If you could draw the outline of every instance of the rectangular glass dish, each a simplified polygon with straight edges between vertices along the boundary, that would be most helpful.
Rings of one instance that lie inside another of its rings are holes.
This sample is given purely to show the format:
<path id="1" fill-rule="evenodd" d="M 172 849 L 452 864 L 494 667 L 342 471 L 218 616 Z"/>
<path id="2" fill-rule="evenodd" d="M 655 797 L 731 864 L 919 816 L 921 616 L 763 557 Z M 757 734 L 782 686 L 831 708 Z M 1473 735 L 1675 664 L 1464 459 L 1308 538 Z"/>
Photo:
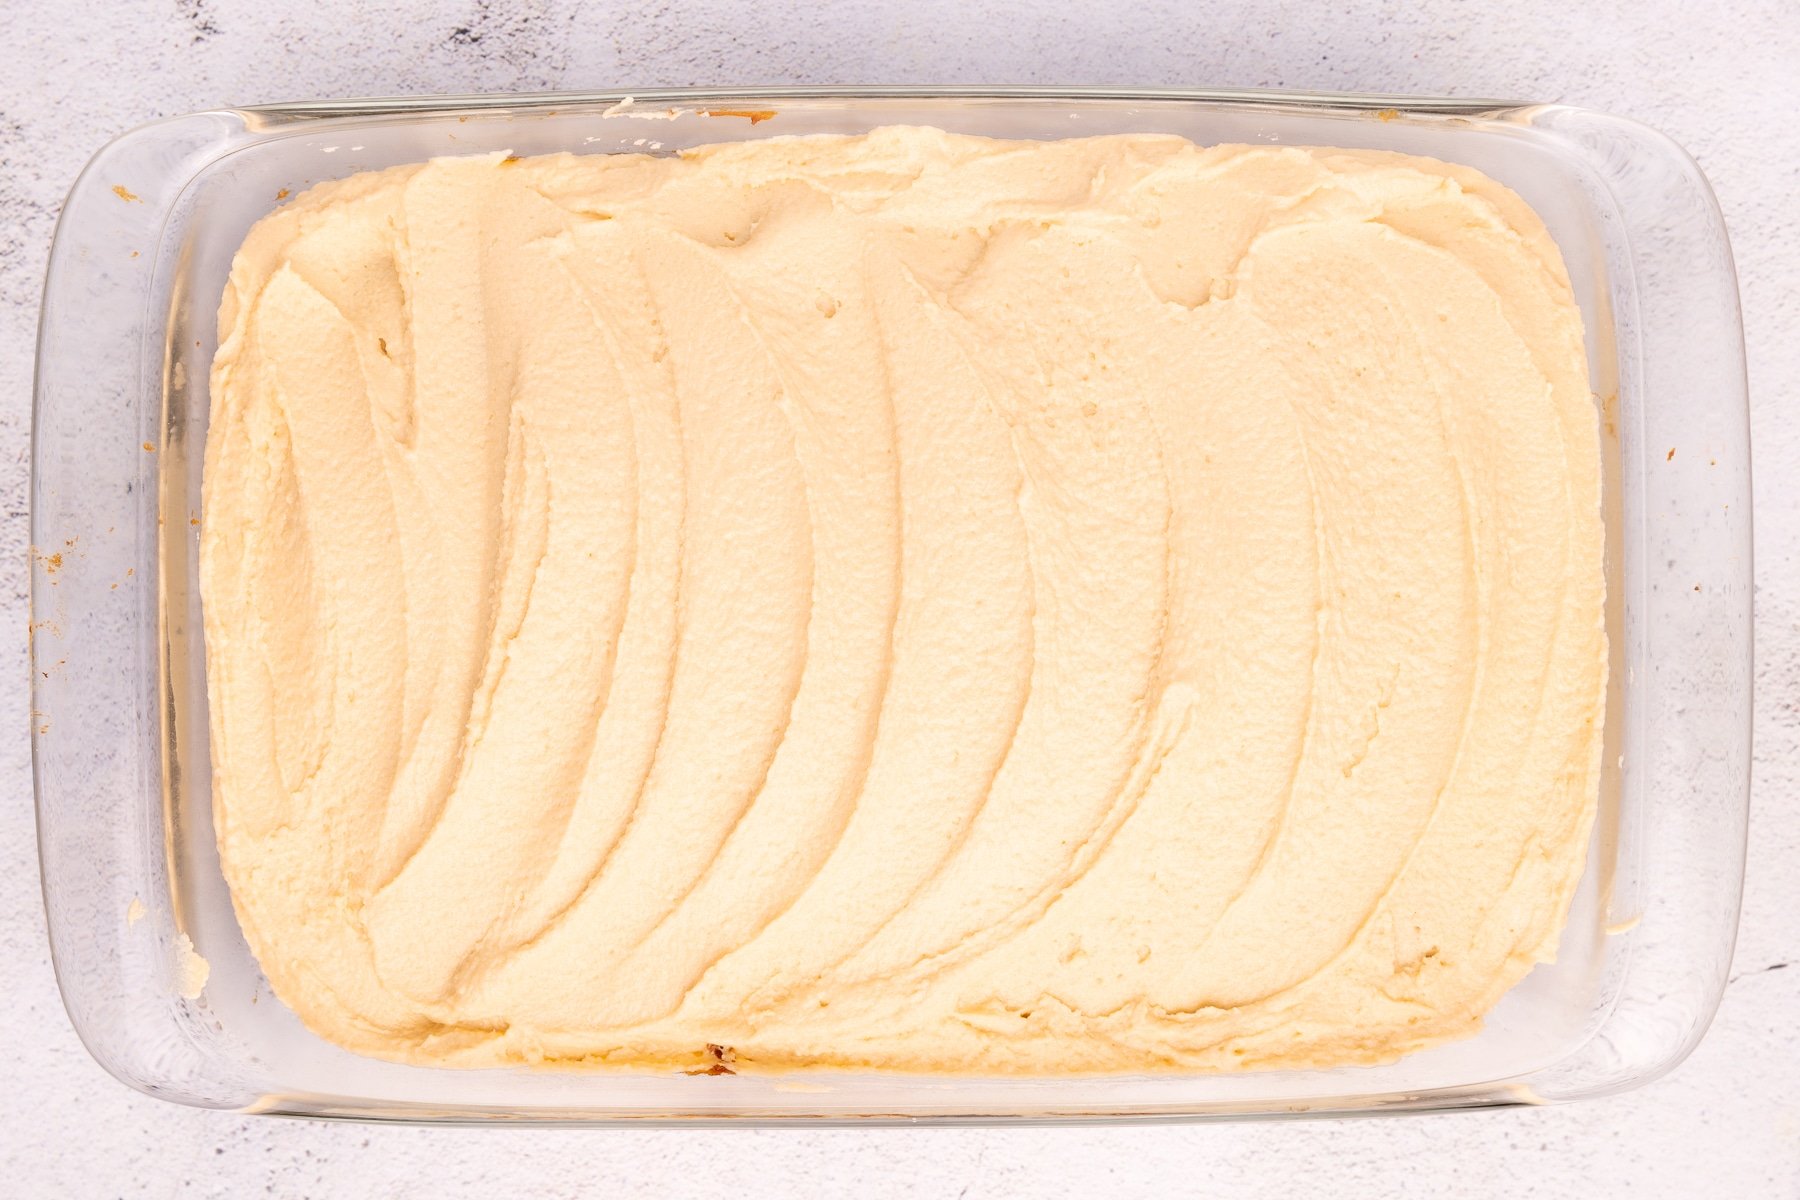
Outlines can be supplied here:
<path id="1" fill-rule="evenodd" d="M 1560 105 L 1186 90 L 788 89 L 418 98 L 297 104 L 202 113 L 142 126 L 97 153 L 68 196 L 51 257 L 41 325 L 32 450 L 32 733 L 43 884 L 55 965 L 68 1013 L 91 1053 L 116 1077 L 148 1093 L 207 1107 L 296 1115 L 409 1120 L 815 1122 L 1240 1117 L 1434 1109 L 1558 1101 L 1624 1089 L 1666 1072 L 1692 1048 L 1710 1020 L 1730 965 L 1741 887 L 1750 757 L 1751 647 L 1750 463 L 1739 301 L 1723 221 L 1696 164 L 1666 138 L 1630 121 Z M 1010 138 L 1173 132 L 1203 144 L 1234 142 L 1388 149 L 1469 165 L 1513 188 L 1541 215 L 1564 255 L 1584 320 L 1602 436 L 1610 680 L 1601 800 L 1586 871 L 1554 965 L 1539 966 L 1499 1004 L 1480 1035 L 1375 1068 L 1092 1077 L 960 1077 L 834 1072 L 763 1075 L 435 1069 L 359 1058 L 310 1034 L 270 991 L 236 924 L 212 835 L 206 683 L 195 566 L 216 310 L 233 255 L 252 223 L 312 183 L 446 154 L 677 151 L 704 143 L 807 133 L 857 133 L 895 123 Z M 194 948 L 210 969 L 194 993 Z"/>

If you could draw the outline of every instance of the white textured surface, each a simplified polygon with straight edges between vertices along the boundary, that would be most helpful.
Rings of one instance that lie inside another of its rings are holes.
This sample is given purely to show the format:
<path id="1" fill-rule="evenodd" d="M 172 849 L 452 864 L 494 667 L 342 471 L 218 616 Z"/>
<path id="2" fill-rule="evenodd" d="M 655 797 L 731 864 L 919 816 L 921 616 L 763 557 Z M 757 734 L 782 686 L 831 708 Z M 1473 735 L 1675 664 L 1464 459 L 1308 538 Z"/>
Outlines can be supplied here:
<path id="1" fill-rule="evenodd" d="M 1800 1196 L 1800 535 L 1800 122 L 1800 8 L 1790 0 L 1699 5 L 1686 0 L 1402 4 L 1153 0 L 1084 5 L 1063 0 L 753 0 L 743 3 L 368 0 L 326 20 L 265 0 L 0 0 L 0 417 L 0 602 L 11 637 L 0 649 L 0 679 L 24 680 L 29 384 L 40 277 L 59 200 L 86 157 L 113 133 L 153 117 L 227 103 L 407 92 L 780 82 L 1009 82 L 1275 86 L 1560 99 L 1635 116 L 1683 141 L 1714 181 L 1734 236 L 1746 313 L 1756 455 L 1758 706 L 1755 796 L 1745 915 L 1733 981 L 1708 1039 L 1672 1076 L 1628 1096 L 1557 1108 L 1350 1122 L 1108 1129 L 551 1132 L 327 1126 L 190 1111 L 138 1096 L 107 1078 L 78 1045 L 55 996 L 37 891 L 23 686 L 0 696 L 0 1005 L 8 1018 L 0 1071 L 0 1191 L 28 1196 L 701 1195 L 1159 1196 L 1171 1191 L 1259 1196 Z"/>

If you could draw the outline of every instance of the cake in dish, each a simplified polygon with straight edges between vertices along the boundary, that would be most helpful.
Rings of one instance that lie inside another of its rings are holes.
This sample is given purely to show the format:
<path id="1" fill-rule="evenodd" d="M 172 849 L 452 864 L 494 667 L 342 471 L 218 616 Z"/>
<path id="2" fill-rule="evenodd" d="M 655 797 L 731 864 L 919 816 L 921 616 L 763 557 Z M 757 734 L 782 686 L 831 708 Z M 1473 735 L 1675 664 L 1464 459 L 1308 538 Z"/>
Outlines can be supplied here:
<path id="1" fill-rule="evenodd" d="M 1195 144 L 1167 135 L 1015 143 L 892 127 L 861 136 L 761 139 L 678 154 L 439 159 L 317 186 L 256 225 L 233 264 L 212 378 L 201 547 L 215 827 L 240 926 L 276 992 L 317 1034 L 360 1053 L 432 1065 L 582 1064 L 699 1070 L 866 1069 L 1015 1075 L 1369 1064 L 1463 1035 L 1555 944 L 1582 869 L 1597 794 L 1606 667 L 1599 446 L 1579 316 L 1554 242 L 1519 198 L 1471 169 L 1387 153 Z"/>

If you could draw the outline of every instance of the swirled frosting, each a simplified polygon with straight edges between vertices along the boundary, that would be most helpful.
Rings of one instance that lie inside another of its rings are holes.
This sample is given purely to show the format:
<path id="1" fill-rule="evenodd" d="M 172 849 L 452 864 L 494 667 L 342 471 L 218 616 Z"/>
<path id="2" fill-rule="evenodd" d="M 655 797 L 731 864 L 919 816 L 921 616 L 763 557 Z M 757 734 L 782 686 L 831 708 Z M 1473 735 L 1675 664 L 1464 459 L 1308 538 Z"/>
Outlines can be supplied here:
<path id="1" fill-rule="evenodd" d="M 1598 441 L 1578 315 L 1556 246 L 1520 199 L 1474 171 L 1396 154 L 1194 144 L 1166 135 L 1013 143 L 894 127 L 863 136 L 766 139 L 679 154 L 440 159 L 318 186 L 255 226 L 236 260 L 222 307 L 207 449 L 201 559 L 218 846 L 244 933 L 279 997 L 332 1042 L 385 1058 L 454 1065 L 578 1061 L 645 1066 L 1063 1073 L 1372 1063 L 1473 1031 L 1503 992 L 1556 949 L 1596 801 L 1605 661 Z"/>

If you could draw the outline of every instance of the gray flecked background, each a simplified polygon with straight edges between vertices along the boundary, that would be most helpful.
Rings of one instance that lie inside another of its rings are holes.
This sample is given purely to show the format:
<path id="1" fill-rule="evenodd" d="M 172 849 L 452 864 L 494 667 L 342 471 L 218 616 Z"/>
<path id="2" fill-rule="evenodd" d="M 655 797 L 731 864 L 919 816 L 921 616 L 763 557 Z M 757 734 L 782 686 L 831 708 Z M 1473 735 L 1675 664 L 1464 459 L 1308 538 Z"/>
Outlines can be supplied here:
<path id="1" fill-rule="evenodd" d="M 743 1198 L 800 1194 L 1123 1197 L 1200 1193 L 1235 1197 L 1800 1196 L 1800 511 L 1800 178 L 1800 7 L 1794 0 L 1450 3 L 1004 0 L 793 0 L 546 3 L 535 0 L 384 0 L 314 5 L 262 0 L 0 0 L 0 601 L 9 637 L 0 658 L 0 752 L 0 1193 L 25 1196 L 670 1195 Z M 1715 184 L 1734 237 L 1746 316 L 1756 458 L 1758 701 L 1755 795 L 1744 922 L 1732 980 L 1712 1032 L 1686 1065 L 1638 1093 L 1566 1107 L 1401 1119 L 1195 1127 L 834 1131 L 523 1131 L 329 1126 L 186 1110 L 136 1095 L 105 1076 L 78 1045 L 60 1007 L 48 959 L 35 863 L 25 695 L 28 429 L 33 345 L 43 267 L 60 198 L 86 158 L 111 135 L 152 118 L 221 104 L 411 92 L 794 82 L 1004 82 L 1267 86 L 1561 99 L 1633 116 L 1669 132 L 1694 153 Z"/>

